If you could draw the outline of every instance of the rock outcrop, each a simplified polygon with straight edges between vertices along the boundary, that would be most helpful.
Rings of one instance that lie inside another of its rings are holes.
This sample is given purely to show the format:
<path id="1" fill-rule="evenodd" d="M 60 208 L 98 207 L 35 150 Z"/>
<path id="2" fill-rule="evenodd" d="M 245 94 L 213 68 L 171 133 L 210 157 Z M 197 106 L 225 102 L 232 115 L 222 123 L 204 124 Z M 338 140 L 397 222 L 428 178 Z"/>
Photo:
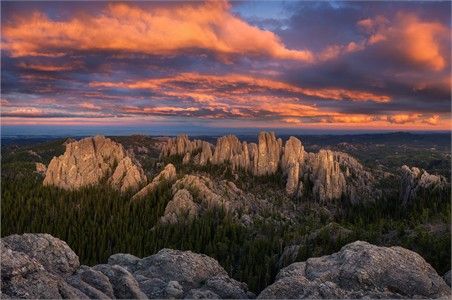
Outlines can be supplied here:
<path id="1" fill-rule="evenodd" d="M 161 221 L 163 223 L 174 223 L 192 220 L 198 216 L 200 211 L 200 205 L 194 202 L 193 197 L 189 191 L 185 189 L 177 190 L 172 199 L 167 205 L 165 209 L 164 216 L 162 216 Z"/>
<path id="2" fill-rule="evenodd" d="M 171 182 L 171 181 L 175 180 L 176 176 L 176 169 L 173 164 L 167 164 L 163 170 L 147 185 L 134 195 L 131 200 L 134 201 L 138 200 L 153 192 L 157 189 L 158 185 L 165 181 Z"/>
<path id="3" fill-rule="evenodd" d="M 2 298 L 32 298 L 36 299 L 43 298 L 49 299 L 62 298 L 87 298 L 87 296 L 80 292 L 65 281 L 66 278 L 79 267 L 79 259 L 66 243 L 47 234 L 25 234 L 20 236 L 16 235 L 9 236 L 1 239 L 1 284 Z"/>
<path id="4" fill-rule="evenodd" d="M 216 298 L 233 298 L 244 299 L 254 295 L 248 291 L 246 285 L 231 278 L 215 259 L 188 251 L 164 249 L 154 255 L 141 259 L 129 254 L 115 254 L 108 259 L 108 263 L 91 267 L 85 266 L 79 266 L 79 259 L 66 243 L 47 234 L 26 234 L 10 236 L 2 239 L 1 246 L 1 286 L 2 298 L 10 298 L 59 299 L 63 298 L 76 299 L 136 299 L 159 298 L 188 298 L 203 295 L 210 295 Z"/>
<path id="5" fill-rule="evenodd" d="M 213 180 L 207 175 L 186 175 L 174 183 L 171 188 L 173 196 L 172 200 L 168 202 L 163 216 L 160 221 L 163 223 L 170 223 L 185 222 L 193 219 L 212 209 L 222 209 L 236 216 L 239 211 L 245 214 L 253 214 L 260 210 L 261 203 L 255 199 L 253 195 L 246 193 L 237 187 L 233 182 L 226 180 Z"/>
<path id="6" fill-rule="evenodd" d="M 346 183 L 345 176 L 341 171 L 339 163 L 335 157 L 333 152 L 329 150 L 321 150 L 317 153 L 308 153 L 306 168 L 303 169 L 303 173 L 313 184 L 312 190 L 315 197 L 321 202 L 332 199 L 338 199 L 345 194 Z"/>
<path id="7" fill-rule="evenodd" d="M 230 165 L 233 171 L 242 170 L 257 176 L 263 176 L 275 174 L 279 169 L 286 178 L 286 191 L 288 195 L 300 197 L 305 193 L 305 183 L 310 184 L 314 198 L 321 202 L 331 201 L 345 196 L 354 203 L 362 201 L 372 200 L 378 196 L 379 191 L 374 188 L 374 177 L 356 159 L 344 153 L 328 150 L 321 150 L 317 153 L 310 153 L 306 152 L 300 140 L 294 137 L 289 137 L 283 148 L 281 139 L 277 139 L 274 133 L 260 132 L 258 138 L 258 143 L 251 143 L 241 142 L 234 134 L 218 138 L 215 148 L 206 142 L 202 142 L 198 140 L 191 141 L 184 135 L 169 140 L 167 145 L 163 147 L 162 156 L 177 154 L 184 155 L 183 162 L 188 164 L 191 160 L 194 164 L 203 165 L 209 163 L 217 165 L 226 163 Z M 200 151 L 194 158 L 190 157 L 194 150 L 198 151 L 201 147 Z"/>
<path id="8" fill-rule="evenodd" d="M 234 135 L 229 135 L 218 138 L 214 153 L 211 160 L 212 164 L 221 164 L 225 162 L 231 162 L 236 155 L 240 155 L 242 151 L 242 145 L 238 138 Z"/>
<path id="9" fill-rule="evenodd" d="M 422 169 L 415 167 L 410 168 L 404 164 L 401 168 L 400 200 L 406 205 L 414 199 L 419 191 L 423 189 L 444 189 L 447 185 L 447 181 L 443 176 L 430 174 L 426 171 Z"/>
<path id="10" fill-rule="evenodd" d="M 278 169 L 279 164 L 282 145 L 282 139 L 276 139 L 275 135 L 272 131 L 271 133 L 265 132 L 260 132 L 258 138 L 258 147 L 256 157 L 254 158 L 255 162 L 253 169 L 253 174 L 257 176 L 270 175 L 275 173 Z"/>
<path id="11" fill-rule="evenodd" d="M 208 256 L 187 251 L 164 249 L 153 255 L 141 259 L 129 254 L 114 254 L 109 258 L 107 263 L 94 266 L 79 266 L 79 259 L 66 243 L 47 234 L 26 234 L 9 236 L 1 239 L 1 298 L 33 298 L 108 299 L 185 298 L 206 297 L 211 298 L 244 299 L 254 297 L 245 284 L 232 279 L 216 260 Z M 447 284 L 425 260 L 416 253 L 400 247 L 377 247 L 366 242 L 356 241 L 345 246 L 338 252 L 327 256 L 311 258 L 304 262 L 293 263 L 279 272 L 274 283 L 264 289 L 258 297 L 262 299 L 325 298 L 445 298 L 450 297 L 451 290 Z"/>
<path id="12" fill-rule="evenodd" d="M 300 140 L 294 137 L 290 137 L 286 142 L 284 148 L 283 155 L 281 159 L 281 167 L 283 171 L 287 176 L 286 192 L 290 195 L 293 195 L 297 191 L 299 187 L 300 171 L 300 166 L 302 166 L 305 154 L 304 148 Z"/>
<path id="13" fill-rule="evenodd" d="M 141 167 L 132 161 L 131 157 L 128 156 L 122 145 L 102 136 L 95 136 L 72 142 L 66 144 L 66 150 L 64 154 L 58 157 L 54 157 L 47 168 L 46 175 L 43 184 L 49 186 L 56 186 L 65 189 L 77 189 L 83 187 L 97 184 L 105 179 L 113 187 L 121 191 L 125 191 L 129 189 L 136 189 L 142 184 L 146 182 L 146 177 Z"/>
<path id="14" fill-rule="evenodd" d="M 344 299 L 359 298 L 437 298 L 450 296 L 450 289 L 444 281 L 424 259 L 416 253 L 400 247 L 378 247 L 365 242 L 358 241 L 345 246 L 338 252 L 328 256 L 311 258 L 304 262 L 295 263 L 281 270 L 277 276 L 276 281 L 261 292 L 258 298 L 265 299 L 291 299 L 314 298 Z"/>
<path id="15" fill-rule="evenodd" d="M 47 170 L 47 167 L 42 163 L 35 163 L 35 166 L 36 172 L 42 175 L 45 175 Z"/>
<path id="16" fill-rule="evenodd" d="M 183 134 L 178 136 L 174 138 L 169 138 L 166 143 L 162 146 L 161 157 L 165 157 L 175 155 L 184 155 L 187 153 L 191 153 L 197 149 L 201 148 L 202 141 L 198 140 L 190 141 L 187 135 Z"/>

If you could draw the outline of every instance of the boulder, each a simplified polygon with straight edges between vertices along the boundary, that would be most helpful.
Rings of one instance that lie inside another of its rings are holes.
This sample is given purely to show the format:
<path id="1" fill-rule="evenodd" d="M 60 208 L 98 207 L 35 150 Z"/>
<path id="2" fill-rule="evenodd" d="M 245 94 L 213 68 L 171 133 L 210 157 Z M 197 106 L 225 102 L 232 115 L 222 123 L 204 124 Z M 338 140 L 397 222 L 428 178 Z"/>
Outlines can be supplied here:
<path id="1" fill-rule="evenodd" d="M 78 266 L 78 258 L 67 245 L 66 243 L 49 235 L 41 235 L 26 234 L 22 235 L 14 235 L 2 239 L 1 244 L 1 284 L 2 298 L 44 298 L 51 299 L 73 297 L 71 298 L 87 299 L 88 297 L 80 291 L 72 287 L 65 282 L 64 278 L 70 276 L 72 271 Z"/>
<path id="2" fill-rule="evenodd" d="M 127 270 L 132 273 L 135 271 L 137 265 L 140 260 L 140 258 L 130 254 L 119 253 L 117 254 L 111 255 L 108 259 L 108 264 L 113 265 L 119 265 L 126 269 Z"/>
<path id="3" fill-rule="evenodd" d="M 335 298 L 437 298 L 450 296 L 450 289 L 444 281 L 424 259 L 416 253 L 400 247 L 380 247 L 372 245 L 366 242 L 357 241 L 343 247 L 339 252 L 324 257 L 311 258 L 306 261 L 292 264 L 279 272 L 274 283 L 263 290 L 257 298 L 266 299 Z"/>
<path id="4" fill-rule="evenodd" d="M 113 265 L 105 264 L 103 265 L 97 265 L 93 267 L 93 269 L 102 273 L 108 277 L 112 285 L 115 298 L 122 299 L 146 299 L 146 296 L 141 290 L 138 283 L 131 273 L 124 268 L 118 265 Z"/>
<path id="5" fill-rule="evenodd" d="M 44 267 L 44 269 L 50 273 L 64 277 L 68 276 L 74 272 L 80 265 L 78 256 L 75 254 L 65 242 L 48 234 L 29 234 L 17 235 L 15 234 L 2 238 L 2 243 L 12 250 L 16 252 L 24 253 L 30 258 L 35 260 Z"/>
<path id="6" fill-rule="evenodd" d="M 135 276 L 140 275 L 149 278 L 159 278 L 165 282 L 176 281 L 186 290 L 201 287 L 207 280 L 216 276 L 227 276 L 226 272 L 218 263 L 215 259 L 202 254 L 197 254 L 190 251 L 184 251 L 168 249 L 162 249 L 157 254 L 144 258 L 140 261 L 134 274 Z"/>
<path id="7" fill-rule="evenodd" d="M 132 161 L 131 157 L 128 156 L 122 145 L 102 136 L 95 136 L 72 142 L 66 144 L 66 150 L 63 155 L 52 159 L 47 169 L 43 184 L 47 186 L 54 186 L 65 189 L 78 189 L 85 186 L 96 185 L 106 178 L 112 187 L 121 191 L 129 189 L 136 189 L 142 184 L 146 182 L 146 177 L 141 167 Z"/>
<path id="8" fill-rule="evenodd" d="M 77 271 L 72 277 L 72 281 L 71 285 L 78 288 L 80 290 L 85 294 L 92 298 L 102 298 L 100 297 L 113 298 L 114 294 L 113 288 L 107 276 L 101 272 L 87 266 L 81 266 Z"/>

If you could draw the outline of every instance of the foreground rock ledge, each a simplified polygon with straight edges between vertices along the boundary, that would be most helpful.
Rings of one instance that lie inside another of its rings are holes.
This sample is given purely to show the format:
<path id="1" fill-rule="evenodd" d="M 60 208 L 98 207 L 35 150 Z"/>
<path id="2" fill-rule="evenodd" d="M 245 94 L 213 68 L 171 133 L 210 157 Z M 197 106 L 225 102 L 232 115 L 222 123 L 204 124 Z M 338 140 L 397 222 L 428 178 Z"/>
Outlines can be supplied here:
<path id="1" fill-rule="evenodd" d="M 154 255 L 141 259 L 129 254 L 116 254 L 111 256 L 106 264 L 97 265 L 92 267 L 80 266 L 78 257 L 65 242 L 46 234 L 24 234 L 22 235 L 12 235 L 1 239 L 1 298 L 13 298 L 54 299 L 61 298 L 84 299 L 109 299 L 113 298 L 130 299 L 167 298 L 255 298 L 254 294 L 249 292 L 246 284 L 237 281 L 229 277 L 227 273 L 216 260 L 208 256 L 187 251 L 164 249 Z"/>
<path id="2" fill-rule="evenodd" d="M 187 251 L 164 249 L 154 255 L 141 259 L 129 254 L 117 254 L 110 256 L 107 263 L 91 267 L 79 265 L 79 259 L 65 242 L 46 234 L 25 234 L 9 236 L 1 239 L 1 298 L 36 298 L 109 299 L 113 298 L 134 299 L 157 298 L 255 298 L 254 294 L 248 291 L 247 286 L 229 277 L 227 273 L 216 260 L 208 256 Z M 400 247 L 379 247 L 360 241 L 345 245 L 340 252 L 327 256 L 309 259 L 305 262 L 295 263 L 281 270 L 273 284 L 269 286 L 260 294 L 258 298 L 431 298 L 448 297 L 451 291 L 444 281 L 426 261 L 416 253 Z"/>
<path id="3" fill-rule="evenodd" d="M 304 262 L 293 263 L 279 272 L 274 283 L 263 290 L 258 297 L 263 299 L 272 298 L 284 299 L 317 298 L 381 298 L 450 298 L 450 289 L 445 282 L 436 272 L 421 256 L 416 253 L 401 247 L 380 247 L 361 241 L 356 241 L 345 246 L 338 252 L 331 255 L 315 258 L 311 258 Z"/>

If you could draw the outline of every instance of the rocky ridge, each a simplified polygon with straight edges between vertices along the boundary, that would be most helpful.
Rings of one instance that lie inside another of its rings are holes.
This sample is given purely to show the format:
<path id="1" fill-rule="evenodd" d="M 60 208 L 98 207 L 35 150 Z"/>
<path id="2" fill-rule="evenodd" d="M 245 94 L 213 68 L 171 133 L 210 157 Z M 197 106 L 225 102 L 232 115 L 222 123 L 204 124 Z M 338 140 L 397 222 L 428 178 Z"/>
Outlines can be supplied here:
<path id="1" fill-rule="evenodd" d="M 123 192 L 129 189 L 136 189 L 147 180 L 143 170 L 127 153 L 124 149 L 122 145 L 102 136 L 87 137 L 79 141 L 69 141 L 66 145 L 66 150 L 63 155 L 53 158 L 47 168 L 43 184 L 49 186 L 55 186 L 69 190 L 97 184 L 106 178 L 108 183 L 113 187 Z"/>
<path id="2" fill-rule="evenodd" d="M 175 166 L 171 163 L 166 165 L 162 171 L 146 186 L 132 196 L 131 201 L 136 201 L 143 198 L 155 191 L 159 184 L 165 181 L 171 184 L 172 199 L 167 204 L 163 215 L 160 219 L 161 223 L 174 223 L 190 221 L 207 211 L 214 209 L 223 209 L 227 212 L 236 216 L 240 210 L 242 216 L 246 219 L 246 223 L 252 222 L 249 216 L 253 215 L 262 210 L 269 205 L 268 201 L 262 199 L 258 199 L 252 194 L 244 191 L 236 186 L 232 181 L 226 180 L 214 180 L 207 174 L 187 174 L 178 178 Z"/>
<path id="3" fill-rule="evenodd" d="M 85 266 L 80 266 L 78 257 L 68 246 L 65 242 L 46 234 L 25 234 L 23 235 L 12 235 L 1 239 L 1 258 L 2 298 L 36 298 L 59 299 L 63 298 L 80 299 L 137 299 L 160 298 L 233 298 L 243 299 L 255 296 L 247 290 L 247 285 L 231 278 L 215 259 L 188 251 L 163 249 L 156 254 L 142 259 L 129 254 L 117 254 L 110 256 L 107 263 L 91 267 Z"/>
<path id="4" fill-rule="evenodd" d="M 443 176 L 430 174 L 423 169 L 415 167 L 410 168 L 404 164 L 401 168 L 400 198 L 403 204 L 407 204 L 413 200 L 421 189 L 444 189 L 447 185 L 447 180 Z"/>
<path id="5" fill-rule="evenodd" d="M 208 256 L 187 251 L 163 249 L 156 254 L 141 259 L 129 254 L 114 254 L 109 258 L 107 263 L 93 266 L 80 266 L 78 257 L 65 242 L 46 234 L 25 234 L 9 236 L 1 239 L 1 298 L 99 299 L 196 298 L 208 298 L 213 299 L 228 298 L 243 299 L 256 297 L 248 290 L 247 285 L 232 279 L 216 260 Z M 400 247 L 378 247 L 366 242 L 356 241 L 345 246 L 338 252 L 327 256 L 311 258 L 304 262 L 294 263 L 280 271 L 274 282 L 263 290 L 257 297 L 263 299 L 318 298 L 445 298 L 450 296 L 451 289 L 446 283 L 426 261 L 416 253 Z"/>
<path id="6" fill-rule="evenodd" d="M 184 222 L 195 218 L 204 212 L 213 209 L 223 209 L 227 212 L 234 214 L 240 210 L 245 214 L 250 214 L 258 209 L 255 208 L 262 204 L 251 195 L 238 188 L 233 182 L 227 180 L 215 181 L 207 176 L 190 174 L 186 175 L 179 179 L 172 185 L 171 190 L 174 197 L 168 203 L 165 209 L 165 213 L 161 219 L 162 223 L 171 223 Z"/>
<path id="7" fill-rule="evenodd" d="M 316 298 L 339 299 L 370 298 L 437 298 L 450 296 L 450 289 L 445 282 L 425 260 L 416 253 L 401 247 L 380 247 L 372 245 L 366 242 L 356 241 L 345 246 L 338 252 L 327 256 L 311 258 L 304 262 L 293 263 L 279 272 L 274 283 L 263 290 L 257 298 L 266 299 L 291 299 Z"/>
<path id="8" fill-rule="evenodd" d="M 149 184 L 144 187 L 132 197 L 132 201 L 134 201 L 138 200 L 155 191 L 159 184 L 160 184 L 164 181 L 168 181 L 170 182 L 176 179 L 176 169 L 173 164 L 169 164 L 165 166 L 165 167 Z"/>
<path id="9" fill-rule="evenodd" d="M 353 202 L 372 199 L 378 193 L 373 186 L 374 178 L 357 160 L 345 153 L 327 150 L 321 150 L 317 153 L 310 153 L 306 152 L 300 140 L 292 136 L 283 144 L 283 140 L 276 138 L 275 133 L 261 132 L 258 137 L 258 144 L 242 142 L 234 135 L 229 135 L 218 138 L 216 146 L 199 140 L 190 141 L 187 135 L 183 135 L 170 139 L 162 149 L 161 158 L 176 154 L 182 155 L 185 164 L 190 162 L 204 165 L 208 163 L 215 165 L 228 163 L 234 171 L 243 170 L 255 176 L 262 176 L 275 174 L 280 170 L 287 179 L 286 188 L 287 194 L 300 196 L 306 191 L 305 183 L 311 184 L 314 196 L 321 202 L 328 201 L 346 196 Z M 193 159 L 191 155 L 198 152 Z M 205 158 L 201 161 L 199 157 Z"/>

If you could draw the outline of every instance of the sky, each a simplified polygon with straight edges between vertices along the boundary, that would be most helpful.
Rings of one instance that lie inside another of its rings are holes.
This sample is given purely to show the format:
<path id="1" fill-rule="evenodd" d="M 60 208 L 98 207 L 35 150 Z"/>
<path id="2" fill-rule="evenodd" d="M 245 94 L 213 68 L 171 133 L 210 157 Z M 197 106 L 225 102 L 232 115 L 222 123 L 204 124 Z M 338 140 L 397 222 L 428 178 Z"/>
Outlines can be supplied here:
<path id="1" fill-rule="evenodd" d="M 196 130 L 217 132 L 221 128 L 239 129 L 270 128 L 293 130 L 351 130 L 430 131 L 451 129 L 451 2 L 341 2 L 272 1 L 140 2 L 46 2 L 1 1 L 1 120 L 3 132 L 13 129 L 17 133 L 45 132 L 58 129 L 90 128 L 94 131 L 104 131 L 108 128 L 151 128 L 184 132 Z"/>

